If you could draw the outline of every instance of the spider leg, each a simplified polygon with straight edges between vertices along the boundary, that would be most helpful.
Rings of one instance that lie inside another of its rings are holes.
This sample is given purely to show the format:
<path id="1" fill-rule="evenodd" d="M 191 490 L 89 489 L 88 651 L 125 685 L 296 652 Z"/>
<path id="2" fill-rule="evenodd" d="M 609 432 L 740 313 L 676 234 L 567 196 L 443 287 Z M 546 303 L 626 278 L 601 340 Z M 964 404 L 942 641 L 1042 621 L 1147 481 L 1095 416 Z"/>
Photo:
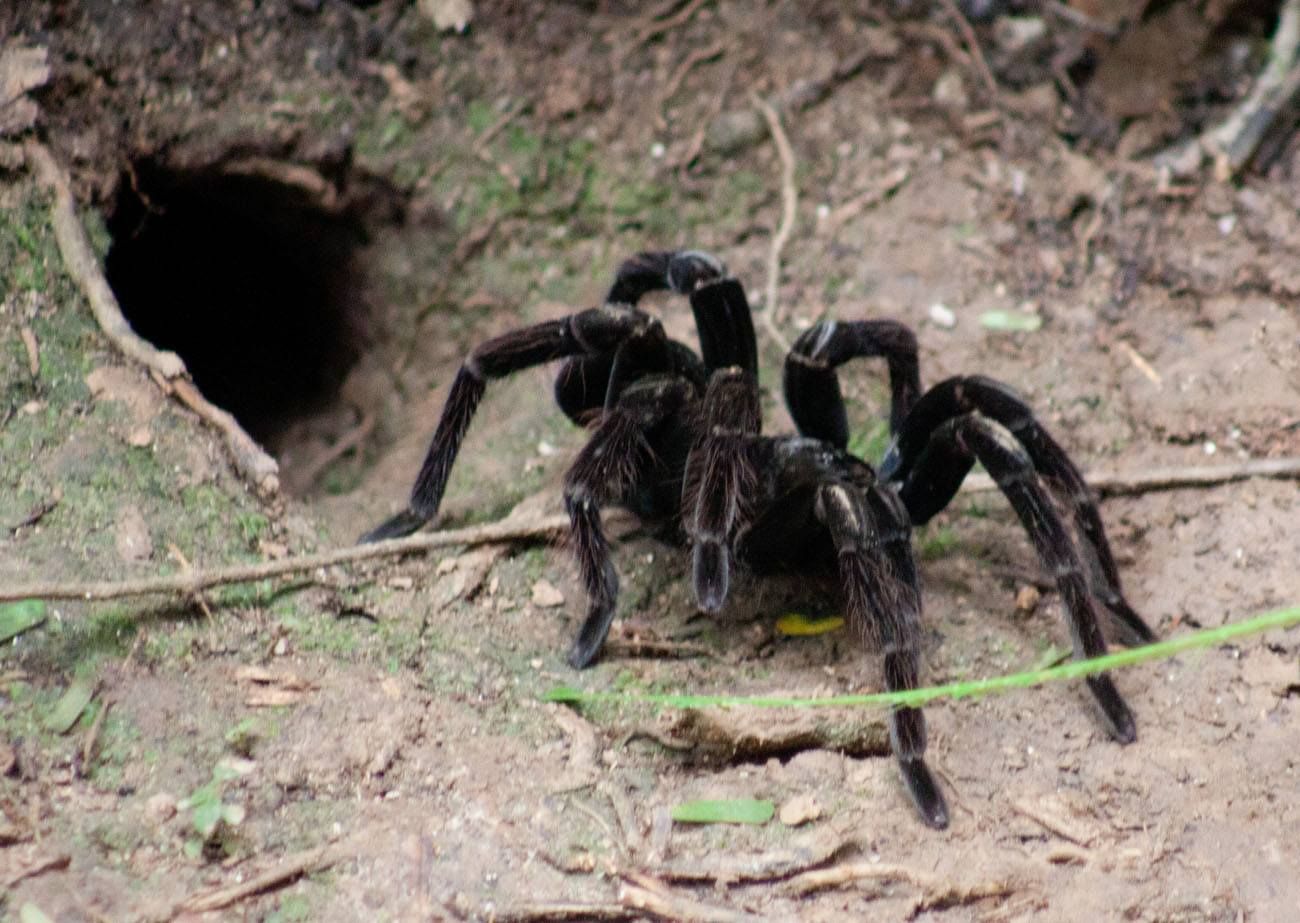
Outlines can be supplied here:
<path id="1" fill-rule="evenodd" d="M 926 466 L 930 475 L 919 481 L 909 475 L 927 452 L 953 452 L 951 448 L 936 447 L 930 435 L 945 421 L 974 410 L 1002 425 L 1016 437 L 1044 482 L 1069 505 L 1072 518 L 1080 532 L 1089 564 L 1088 575 L 1092 592 L 1109 610 L 1126 643 L 1155 641 L 1155 633 L 1123 597 L 1119 574 L 1094 497 L 1081 474 L 1058 443 L 1036 419 L 1030 407 L 1006 385 L 982 376 L 966 376 L 947 379 L 929 390 L 915 406 L 881 467 L 881 478 L 902 482 L 903 494 L 914 523 L 922 524 L 951 501 L 970 467 L 946 469 L 936 456 Z"/>
<path id="2" fill-rule="evenodd" d="M 1101 656 L 1107 650 L 1083 565 L 1070 535 L 1039 478 L 1031 455 L 1003 424 L 978 412 L 972 412 L 944 421 L 930 435 L 929 445 L 919 456 L 899 495 L 903 503 L 924 518 L 936 498 L 953 492 L 976 458 L 983 464 L 1017 513 L 1048 573 L 1054 576 L 1065 606 L 1077 658 Z M 1136 738 L 1134 717 L 1107 673 L 1101 673 L 1085 679 L 1108 722 L 1110 732 L 1119 742 L 1128 743 Z M 940 486 L 931 493 L 927 483 Z"/>
<path id="3" fill-rule="evenodd" d="M 883 653 L 885 682 L 890 691 L 913 689 L 919 686 L 920 590 L 910 546 L 910 528 L 905 510 L 893 494 L 874 488 L 864 491 L 839 481 L 821 485 L 815 494 L 814 514 L 829 532 L 837 552 L 840 578 L 846 598 L 846 611 L 849 622 L 870 647 Z M 948 810 L 942 793 L 923 758 L 927 743 L 924 716 L 919 708 L 895 707 L 889 716 L 891 743 L 911 800 L 925 823 L 938 830 L 948 825 Z"/>
<path id="4" fill-rule="evenodd" d="M 783 387 L 789 409 L 801 434 L 823 440 L 841 448 L 847 447 L 849 433 L 846 412 L 835 368 L 852 359 L 863 357 L 883 357 L 888 364 L 891 390 L 890 429 L 895 433 L 921 394 L 916 336 L 903 324 L 889 320 L 867 320 L 854 322 L 823 321 L 803 333 L 794 343 L 784 365 Z"/>
<path id="5" fill-rule="evenodd" d="M 716 612 L 724 605 L 730 584 L 731 542 L 738 529 L 748 518 L 747 499 L 752 496 L 757 474 L 747 457 L 747 442 L 760 431 L 761 412 L 756 378 L 747 370 L 734 366 L 714 371 L 709 381 L 702 406 L 702 434 L 692 447 L 687 459 L 682 499 L 683 527 L 692 545 L 693 582 L 698 605 L 707 612 Z"/>
<path id="6" fill-rule="evenodd" d="M 436 516 L 450 472 L 473 416 L 485 392 L 487 382 L 555 359 L 578 355 L 600 355 L 614 351 L 625 341 L 658 325 L 650 317 L 632 308 L 606 305 L 556 320 L 543 322 L 490 339 L 473 350 L 455 376 L 438 425 L 410 495 L 407 508 L 361 537 L 363 543 L 410 534 Z"/>
<path id="7" fill-rule="evenodd" d="M 564 503 L 570 518 L 570 540 L 588 598 L 587 615 L 566 659 L 577 670 L 589 665 L 600 652 L 614 617 L 619 585 L 600 518 L 601 506 L 621 500 L 631 486 L 642 480 L 656 462 L 647 433 L 679 411 L 692 394 L 691 383 L 678 379 L 662 379 L 653 383 L 642 383 L 626 392 L 618 404 L 601 419 L 592 436 L 566 473 L 564 484 Z"/>

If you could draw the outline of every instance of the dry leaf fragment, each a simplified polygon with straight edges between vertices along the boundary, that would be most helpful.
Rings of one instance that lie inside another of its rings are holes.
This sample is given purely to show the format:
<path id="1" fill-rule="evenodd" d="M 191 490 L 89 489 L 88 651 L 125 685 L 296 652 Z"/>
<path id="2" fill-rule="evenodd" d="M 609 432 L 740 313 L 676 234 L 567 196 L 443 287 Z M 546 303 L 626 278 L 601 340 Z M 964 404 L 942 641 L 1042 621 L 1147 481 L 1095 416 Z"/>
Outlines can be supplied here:
<path id="1" fill-rule="evenodd" d="M 33 126 L 39 113 L 36 103 L 26 97 L 26 93 L 43 85 L 49 80 L 50 72 L 47 49 L 42 46 L 25 46 L 10 42 L 0 53 L 0 137 L 17 134 Z"/>
<path id="2" fill-rule="evenodd" d="M 452 31 L 463 34 L 473 17 L 473 7 L 470 0 L 419 0 L 418 7 L 421 13 L 431 20 L 439 31 Z"/>

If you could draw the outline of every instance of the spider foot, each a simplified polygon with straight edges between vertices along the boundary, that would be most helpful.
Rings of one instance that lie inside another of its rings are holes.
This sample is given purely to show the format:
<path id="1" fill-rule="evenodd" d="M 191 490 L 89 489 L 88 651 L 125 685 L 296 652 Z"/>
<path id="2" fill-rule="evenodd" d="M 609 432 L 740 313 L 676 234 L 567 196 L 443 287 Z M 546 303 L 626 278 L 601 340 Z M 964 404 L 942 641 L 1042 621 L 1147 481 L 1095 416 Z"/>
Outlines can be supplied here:
<path id="1" fill-rule="evenodd" d="M 602 649 L 613 620 L 615 609 L 613 604 L 604 607 L 596 608 L 591 611 L 567 653 L 566 660 L 571 667 L 577 670 L 585 669 L 593 663 Z"/>
<path id="2" fill-rule="evenodd" d="M 364 534 L 358 540 L 358 544 L 367 544 L 389 539 L 404 537 L 417 531 L 428 522 L 429 518 L 413 511 L 408 508 L 400 512 Z"/>
<path id="3" fill-rule="evenodd" d="M 900 768 L 909 794 L 922 820 L 933 829 L 946 829 L 949 823 L 949 814 L 946 802 L 932 774 L 921 758 L 899 759 Z"/>
<path id="4" fill-rule="evenodd" d="M 716 541 L 701 540 L 693 548 L 693 579 L 698 605 L 704 612 L 715 613 L 721 610 L 728 594 L 730 569 L 727 548 Z"/>
<path id="5" fill-rule="evenodd" d="M 1108 724 L 1108 728 L 1113 738 L 1123 745 L 1136 741 L 1136 727 L 1135 720 L 1129 708 L 1109 677 L 1103 673 L 1086 679 L 1087 684 L 1099 704 Z"/>

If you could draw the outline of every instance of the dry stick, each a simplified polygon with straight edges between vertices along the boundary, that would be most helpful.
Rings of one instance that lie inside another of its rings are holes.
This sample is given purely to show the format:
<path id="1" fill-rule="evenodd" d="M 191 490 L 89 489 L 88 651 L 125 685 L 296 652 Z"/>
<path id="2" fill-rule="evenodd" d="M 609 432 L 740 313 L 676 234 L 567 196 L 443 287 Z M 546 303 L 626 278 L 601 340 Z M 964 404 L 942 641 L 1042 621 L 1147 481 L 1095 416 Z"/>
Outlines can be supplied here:
<path id="1" fill-rule="evenodd" d="M 992 102 L 996 103 L 1000 102 L 1000 91 L 995 78 L 984 56 L 973 28 L 954 0 L 940 0 L 942 6 L 961 34 L 964 42 L 987 89 Z"/>
<path id="2" fill-rule="evenodd" d="M 569 524 L 567 516 L 559 514 L 518 524 L 510 518 L 481 526 L 427 533 L 280 560 L 120 582 L 98 581 L 79 583 L 37 583 L 0 587 L 0 603 L 26 599 L 64 599 L 103 600 L 158 593 L 189 594 L 220 585 L 258 581 L 351 562 L 415 553 L 448 547 L 546 539 L 562 534 Z M 1169 489 L 1207 487 L 1253 478 L 1300 479 L 1300 457 L 1269 459 L 1255 459 L 1238 464 L 1155 469 L 1133 473 L 1099 473 L 1085 477 L 1090 487 L 1103 497 L 1130 495 Z M 973 475 L 963 484 L 962 493 L 997 491 L 997 485 L 985 475 Z"/>
<path id="3" fill-rule="evenodd" d="M 184 901 L 176 908 L 178 913 L 204 913 L 224 909 L 240 901 L 278 887 L 288 884 L 302 876 L 330 867 L 345 858 L 346 853 L 341 846 L 328 845 L 307 850 L 290 856 L 275 869 L 261 874 L 243 883 L 194 895 Z"/>
<path id="4" fill-rule="evenodd" d="M 1237 464 L 1158 468 L 1134 472 L 1099 472 L 1086 475 L 1085 479 L 1089 487 L 1104 497 L 1131 495 L 1164 490 L 1213 486 L 1253 478 L 1300 479 L 1300 458 L 1289 457 L 1272 459 L 1252 459 Z M 985 492 L 999 489 L 988 475 L 973 475 L 962 485 L 962 492 Z"/>
<path id="5" fill-rule="evenodd" d="M 723 41 L 719 40 L 708 46 L 691 51 L 670 77 L 660 95 L 656 117 L 656 128 L 661 131 L 667 127 L 666 109 L 673 96 L 677 93 L 689 72 L 696 66 L 723 54 L 727 46 Z"/>
<path id="6" fill-rule="evenodd" d="M 650 40 L 688 21 L 707 0 L 693 0 L 675 14 L 665 19 L 651 22 L 642 29 L 638 33 L 621 51 L 619 57 L 624 58 Z"/>
<path id="7" fill-rule="evenodd" d="M 508 519 L 485 525 L 416 535 L 280 560 L 117 582 L 107 581 L 62 584 L 52 583 L 0 587 L 0 602 L 31 598 L 101 600 L 157 593 L 188 595 L 218 585 L 249 582 L 303 572 L 350 562 L 407 554 L 458 545 L 470 546 L 489 543 L 547 539 L 562 533 L 569 523 L 566 515 L 559 514 L 521 523 Z"/>
<path id="8" fill-rule="evenodd" d="M 39 181 L 54 192 L 51 221 L 66 269 L 85 296 L 102 331 L 120 352 L 158 374 L 181 400 L 203 419 L 221 432 L 241 475 L 249 479 L 260 492 L 269 495 L 278 491 L 278 465 L 244 431 L 231 415 L 208 402 L 187 378 L 185 364 L 175 353 L 159 350 L 132 330 L 103 274 L 76 211 L 76 205 L 67 176 L 46 146 L 31 140 L 24 146 L 28 161 L 33 164 Z"/>
<path id="9" fill-rule="evenodd" d="M 57 853 L 39 857 L 29 865 L 19 869 L 12 874 L 2 883 L 3 887 L 0 891 L 9 891 L 18 883 L 26 879 L 40 875 L 48 871 L 54 871 L 66 869 L 70 864 L 71 858 L 69 854 L 63 853 Z"/>
<path id="10" fill-rule="evenodd" d="M 616 921 L 640 919 L 640 915 L 635 910 L 621 905 L 601 903 L 559 902 L 507 906 L 490 914 L 497 923 L 533 923 L 537 921 Z"/>
<path id="11" fill-rule="evenodd" d="M 376 420 L 374 414 L 365 412 L 357 425 L 347 432 L 333 444 L 317 455 L 307 460 L 296 470 L 291 470 L 288 475 L 291 484 L 300 485 L 304 488 L 312 486 L 329 466 L 348 452 L 360 446 L 369 436 L 374 427 Z M 293 493 L 301 493 L 301 490 L 292 490 Z"/>
<path id="12" fill-rule="evenodd" d="M 185 374 L 185 365 L 176 353 L 159 350 L 136 334 L 126 321 L 111 289 L 99 269 L 98 262 L 76 212 L 76 206 L 67 176 L 44 145 L 36 141 L 29 141 L 25 146 L 26 157 L 34 167 L 38 180 L 53 192 L 55 197 L 51 213 L 51 221 L 67 271 L 86 296 L 95 317 L 104 333 L 123 354 L 149 368 L 155 369 L 168 379 Z"/>
<path id="13" fill-rule="evenodd" d="M 649 876 L 629 871 L 621 874 L 625 880 L 619 891 L 618 900 L 624 906 L 670 920 L 691 921 L 695 923 L 749 923 L 763 919 L 753 915 L 706 903 L 674 892 L 659 881 Z"/>
<path id="14" fill-rule="evenodd" d="M 1300 0 L 1286 0 L 1281 8 L 1277 27 L 1269 48 L 1269 57 L 1256 85 L 1245 101 L 1237 107 L 1221 125 L 1202 136 L 1202 143 L 1215 159 L 1217 178 L 1226 181 L 1248 162 L 1275 117 L 1288 103 L 1300 86 L 1300 65 L 1297 61 L 1297 50 L 1300 45 Z"/>
<path id="15" fill-rule="evenodd" d="M 772 239 L 768 257 L 766 299 L 761 319 L 764 328 L 785 353 L 789 353 L 791 348 L 789 343 L 777 328 L 778 289 L 782 251 L 792 231 L 796 217 L 797 203 L 797 191 L 794 180 L 795 172 L 795 161 L 792 148 L 781 124 L 779 116 L 773 106 L 756 94 L 751 94 L 752 101 L 763 117 L 773 138 L 781 163 L 782 219 Z"/>

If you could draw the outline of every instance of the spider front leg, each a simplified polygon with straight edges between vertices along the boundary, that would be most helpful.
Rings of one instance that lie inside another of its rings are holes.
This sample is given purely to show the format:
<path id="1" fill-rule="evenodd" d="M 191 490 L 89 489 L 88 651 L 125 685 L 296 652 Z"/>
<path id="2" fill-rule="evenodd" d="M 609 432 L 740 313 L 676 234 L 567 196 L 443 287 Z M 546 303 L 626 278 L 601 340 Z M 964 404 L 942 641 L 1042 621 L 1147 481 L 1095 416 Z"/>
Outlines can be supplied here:
<path id="1" fill-rule="evenodd" d="M 566 474 L 564 485 L 564 503 L 570 518 L 570 542 L 588 598 L 587 612 L 582 626 L 566 657 L 570 665 L 579 670 L 593 662 L 604 644 L 616 610 L 619 582 L 599 516 L 602 506 L 623 500 L 635 486 L 644 484 L 660 462 L 651 449 L 651 434 L 660 425 L 670 425 L 694 392 L 688 381 L 661 377 L 631 386 L 603 419 Z"/>
<path id="2" fill-rule="evenodd" d="M 804 332 L 794 343 L 784 365 L 783 386 L 787 404 L 801 434 L 828 442 L 841 449 L 847 446 L 849 436 L 847 416 L 836 372 L 837 367 L 855 358 L 883 357 L 888 365 L 891 390 L 890 430 L 895 433 L 921 393 L 916 336 L 903 324 L 889 320 L 868 320 L 853 322 L 824 321 Z"/>
<path id="3" fill-rule="evenodd" d="M 748 440 L 760 432 L 761 412 L 757 382 L 750 372 L 735 366 L 715 371 L 709 380 L 702 411 L 702 433 L 688 455 L 682 497 L 683 527 L 692 545 L 693 582 L 698 605 L 707 612 L 717 612 L 725 602 L 730 584 L 732 540 L 748 516 L 747 500 L 752 496 L 757 477 L 746 451 Z"/>
<path id="4" fill-rule="evenodd" d="M 889 691 L 916 689 L 919 685 L 920 590 L 910 546 L 910 530 L 906 512 L 894 495 L 873 487 L 865 491 L 844 483 L 829 483 L 817 488 L 813 513 L 829 532 L 838 555 L 838 569 L 845 598 L 847 619 L 869 648 L 883 653 L 885 684 Z M 949 820 L 947 804 L 923 757 L 927 742 L 924 716 L 920 708 L 894 707 L 889 720 L 891 744 L 909 794 L 924 823 L 938 830 L 947 827 Z"/>

